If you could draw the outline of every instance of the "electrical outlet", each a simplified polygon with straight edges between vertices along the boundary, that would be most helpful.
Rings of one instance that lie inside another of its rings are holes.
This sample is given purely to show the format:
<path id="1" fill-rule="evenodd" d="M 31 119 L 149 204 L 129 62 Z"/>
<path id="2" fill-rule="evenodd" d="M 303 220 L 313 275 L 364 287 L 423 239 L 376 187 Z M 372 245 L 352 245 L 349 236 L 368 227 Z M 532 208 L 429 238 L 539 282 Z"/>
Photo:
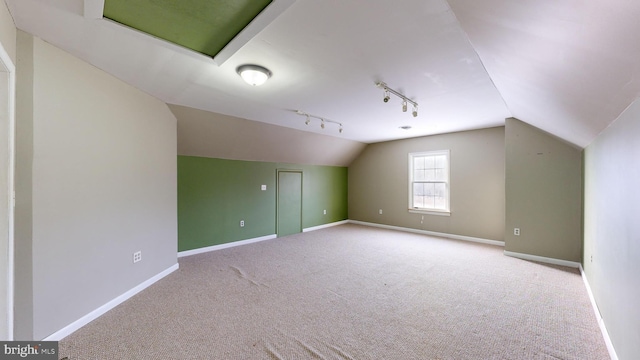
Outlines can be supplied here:
<path id="1" fill-rule="evenodd" d="M 133 263 L 136 263 L 142 260 L 141 250 L 133 253 Z"/>
<path id="2" fill-rule="evenodd" d="M 244 227 L 245 226 L 245 222 L 246 221 L 242 220 L 240 222 L 240 227 Z"/>
<path id="3" fill-rule="evenodd" d="M 591 255 L 590 258 L 590 262 L 593 262 L 593 255 Z"/>
<path id="4" fill-rule="evenodd" d="M 520 236 L 520 228 L 514 228 L 514 235 L 519 236 Z"/>
<path id="5" fill-rule="evenodd" d="M 379 209 L 379 214 L 382 215 L 383 214 L 383 210 L 381 209 Z"/>
<path id="6" fill-rule="evenodd" d="M 266 191 L 267 189 L 267 185 L 261 185 L 261 189 L 262 191 Z"/>
<path id="7" fill-rule="evenodd" d="M 323 209 L 323 214 L 326 215 L 327 213 L 326 208 L 324 211 Z"/>

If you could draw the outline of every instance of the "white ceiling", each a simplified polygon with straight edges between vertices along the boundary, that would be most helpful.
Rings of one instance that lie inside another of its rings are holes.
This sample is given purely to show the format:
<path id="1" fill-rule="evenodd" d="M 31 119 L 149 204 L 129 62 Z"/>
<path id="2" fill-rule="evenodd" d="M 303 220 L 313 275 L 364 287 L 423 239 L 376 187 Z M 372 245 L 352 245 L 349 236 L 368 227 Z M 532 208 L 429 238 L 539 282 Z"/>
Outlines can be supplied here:
<path id="1" fill-rule="evenodd" d="M 275 0 L 271 6 L 281 11 L 269 19 L 258 17 L 252 32 L 245 33 L 243 42 L 236 41 L 220 66 L 211 59 L 108 21 L 94 18 L 104 0 L 5 0 L 18 28 L 33 34 L 110 73 L 128 83 L 169 103 L 368 143 L 410 137 L 503 125 L 505 118 L 513 116 L 582 147 L 586 146 L 640 94 L 640 0 L 401 0 Z M 250 87 L 235 72 L 236 66 L 254 62 L 273 71 L 273 77 L 262 87 Z M 400 100 L 394 97 L 385 105 L 382 91 L 374 85 L 381 80 L 420 104 L 418 118 L 401 112 Z M 341 135 L 331 123 L 323 131 L 317 122 L 308 126 L 293 110 L 299 110 L 345 124 Z M 404 125 L 412 126 L 411 130 L 398 129 Z"/>

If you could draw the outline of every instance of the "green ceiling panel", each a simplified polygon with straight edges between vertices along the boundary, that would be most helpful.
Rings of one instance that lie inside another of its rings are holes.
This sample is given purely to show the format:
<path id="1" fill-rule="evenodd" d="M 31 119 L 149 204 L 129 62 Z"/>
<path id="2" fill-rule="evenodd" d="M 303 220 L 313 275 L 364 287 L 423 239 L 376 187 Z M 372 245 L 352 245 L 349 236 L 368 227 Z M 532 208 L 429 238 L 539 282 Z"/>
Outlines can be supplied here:
<path id="1" fill-rule="evenodd" d="M 272 0 L 105 0 L 104 17 L 154 36 L 213 57 L 259 14 Z"/>

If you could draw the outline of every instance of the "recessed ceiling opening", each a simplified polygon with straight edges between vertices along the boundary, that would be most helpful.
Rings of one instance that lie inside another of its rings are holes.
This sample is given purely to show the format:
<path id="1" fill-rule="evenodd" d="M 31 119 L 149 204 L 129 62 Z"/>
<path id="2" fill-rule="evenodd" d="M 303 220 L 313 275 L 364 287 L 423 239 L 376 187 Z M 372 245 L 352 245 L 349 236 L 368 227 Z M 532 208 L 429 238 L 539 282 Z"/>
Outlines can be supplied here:
<path id="1" fill-rule="evenodd" d="M 212 57 L 217 54 L 261 12 L 273 1 L 269 0 L 222 0 L 218 1 L 200 0 L 105 0 L 104 11 L 104 17 L 124 25 L 149 34 L 156 37 Z"/>

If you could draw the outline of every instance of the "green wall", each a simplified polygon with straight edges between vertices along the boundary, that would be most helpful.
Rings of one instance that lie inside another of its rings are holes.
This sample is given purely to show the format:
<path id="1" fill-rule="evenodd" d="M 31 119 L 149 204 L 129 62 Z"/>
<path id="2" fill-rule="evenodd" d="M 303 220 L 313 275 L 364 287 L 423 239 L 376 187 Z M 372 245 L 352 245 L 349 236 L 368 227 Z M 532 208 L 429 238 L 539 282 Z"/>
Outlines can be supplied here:
<path id="1" fill-rule="evenodd" d="M 178 156 L 178 251 L 183 251 L 275 234 L 276 230 L 276 169 L 294 169 L 303 171 L 303 229 L 347 219 L 347 167 L 286 164 L 282 163 L 231 160 L 186 156 Z M 245 227 L 239 227 L 240 220 L 245 220 Z M 267 191 L 261 191 L 261 185 L 267 185 Z"/>

